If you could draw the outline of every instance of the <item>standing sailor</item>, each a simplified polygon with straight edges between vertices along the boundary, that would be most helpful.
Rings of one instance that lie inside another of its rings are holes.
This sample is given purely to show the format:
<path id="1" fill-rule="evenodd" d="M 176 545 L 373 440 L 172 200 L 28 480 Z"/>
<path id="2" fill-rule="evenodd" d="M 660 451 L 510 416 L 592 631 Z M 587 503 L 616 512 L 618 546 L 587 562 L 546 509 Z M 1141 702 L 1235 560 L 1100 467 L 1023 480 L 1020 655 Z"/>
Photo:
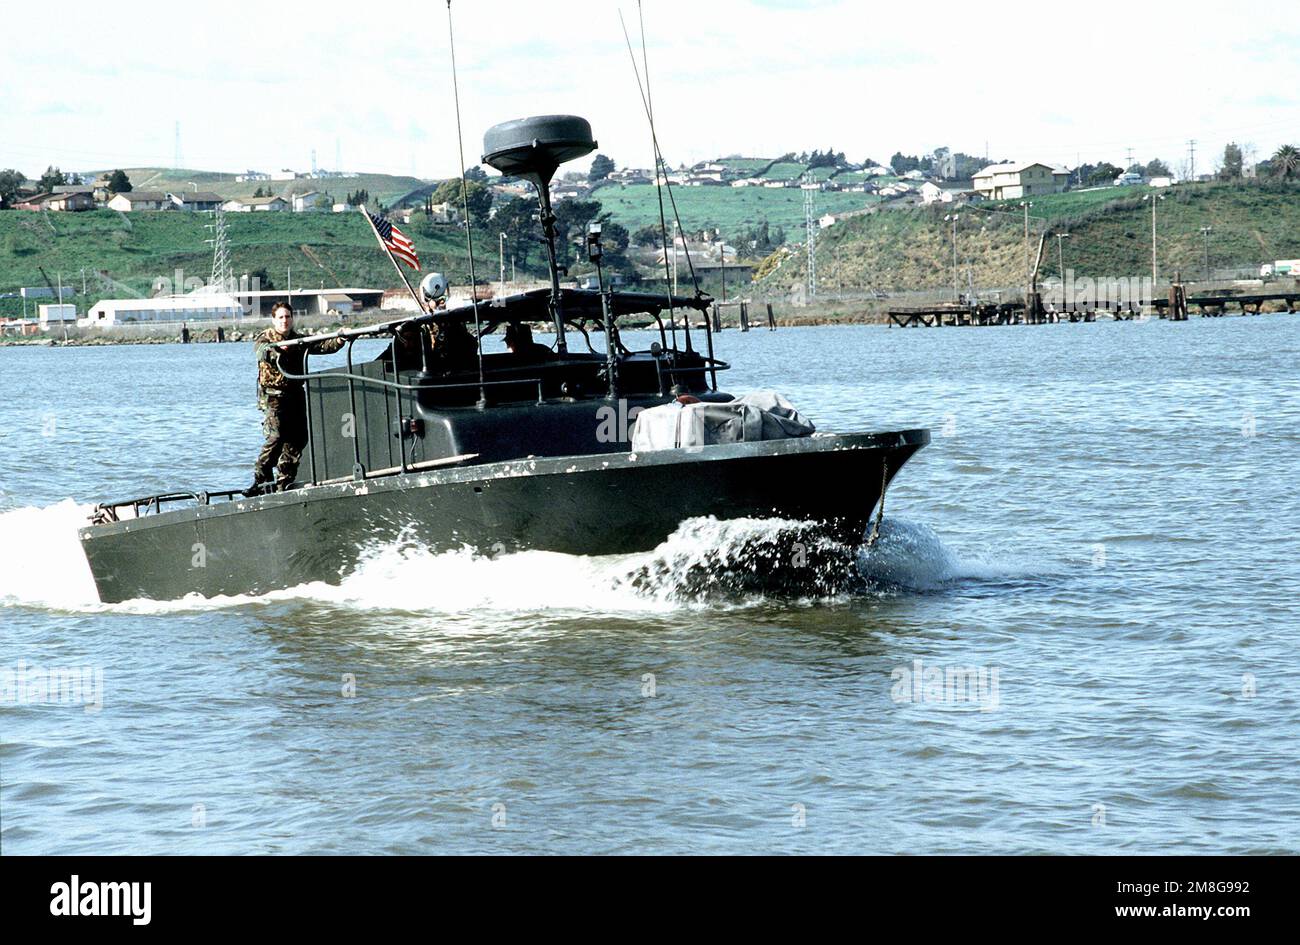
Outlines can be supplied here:
<path id="1" fill-rule="evenodd" d="M 272 309 L 272 326 L 255 337 L 255 352 L 258 364 L 258 406 L 264 413 L 263 426 L 265 441 L 256 461 L 253 485 L 245 494 L 253 495 L 274 490 L 282 491 L 290 487 L 295 480 L 302 452 L 308 441 L 307 414 L 302 381 L 287 377 L 284 373 L 303 375 L 306 354 L 327 354 L 339 351 L 346 344 L 340 328 L 338 337 L 320 340 L 309 345 L 283 346 L 283 342 L 299 337 L 293 330 L 293 312 L 289 304 L 280 301 Z"/>

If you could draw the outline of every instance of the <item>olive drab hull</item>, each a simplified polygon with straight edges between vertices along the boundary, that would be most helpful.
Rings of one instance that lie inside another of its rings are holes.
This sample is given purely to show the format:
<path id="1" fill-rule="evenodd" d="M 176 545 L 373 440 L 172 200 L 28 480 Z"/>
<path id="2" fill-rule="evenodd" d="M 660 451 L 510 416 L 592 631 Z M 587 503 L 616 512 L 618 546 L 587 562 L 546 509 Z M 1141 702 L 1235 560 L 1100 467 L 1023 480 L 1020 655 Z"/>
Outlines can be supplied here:
<path id="1" fill-rule="evenodd" d="M 815 437 L 636 453 L 534 458 L 437 469 L 313 486 L 253 498 L 211 502 L 83 528 L 79 534 L 102 601 L 110 603 L 139 598 L 164 599 L 255 594 L 315 581 L 338 584 L 356 568 L 369 549 L 408 540 L 436 552 L 467 547 L 486 553 L 532 549 L 579 555 L 619 554 L 653 549 L 686 520 L 698 517 L 771 517 L 821 523 L 844 539 L 860 540 L 889 479 L 930 438 L 924 429 L 899 432 Z"/>

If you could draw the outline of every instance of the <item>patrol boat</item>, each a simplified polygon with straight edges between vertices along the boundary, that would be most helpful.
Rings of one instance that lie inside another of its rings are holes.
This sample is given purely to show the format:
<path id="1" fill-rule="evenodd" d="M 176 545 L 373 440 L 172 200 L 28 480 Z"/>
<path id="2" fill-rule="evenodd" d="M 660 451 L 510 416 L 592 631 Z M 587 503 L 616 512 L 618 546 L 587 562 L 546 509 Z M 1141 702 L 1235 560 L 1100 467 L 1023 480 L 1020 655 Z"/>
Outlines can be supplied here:
<path id="1" fill-rule="evenodd" d="M 561 287 L 548 183 L 561 163 L 594 151 L 590 125 L 575 116 L 548 116 L 498 124 L 485 135 L 484 163 L 536 184 L 550 269 L 550 287 L 480 303 L 463 304 L 347 331 L 343 366 L 303 372 L 309 431 L 302 483 L 286 491 L 248 497 L 240 490 L 174 492 L 102 503 L 79 535 L 102 601 L 252 594 L 318 581 L 337 584 L 356 568 L 368 549 L 394 542 L 415 541 L 435 551 L 467 547 L 487 553 L 536 549 L 579 555 L 603 555 L 651 550 L 689 518 L 792 518 L 852 543 L 860 543 L 889 482 L 912 454 L 930 441 L 926 429 L 787 437 L 635 452 L 629 441 L 626 419 L 641 410 L 684 400 L 719 406 L 734 400 L 718 389 L 717 375 L 730 366 L 715 357 L 708 297 L 607 290 Z M 540 322 L 554 327 L 553 352 L 542 358 L 480 353 L 472 363 L 440 364 L 426 344 L 414 364 L 399 357 L 398 333 L 411 327 L 440 332 L 462 326 L 484 336 L 502 325 Z M 354 343 L 365 338 L 393 338 L 387 356 L 365 362 L 354 357 Z M 619 331 L 631 319 L 651 325 L 648 348 L 633 350 L 638 332 Z M 587 235 L 589 252 L 601 275 L 599 233 Z M 698 350 L 690 323 L 702 317 L 704 350 Z"/>

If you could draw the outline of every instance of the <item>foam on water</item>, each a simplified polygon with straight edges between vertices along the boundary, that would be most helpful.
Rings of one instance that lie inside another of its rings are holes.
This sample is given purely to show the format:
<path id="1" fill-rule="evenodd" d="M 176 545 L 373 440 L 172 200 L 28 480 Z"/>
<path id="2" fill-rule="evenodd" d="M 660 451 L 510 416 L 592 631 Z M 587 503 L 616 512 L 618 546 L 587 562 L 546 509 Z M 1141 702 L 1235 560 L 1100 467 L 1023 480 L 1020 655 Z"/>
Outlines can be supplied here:
<path id="1" fill-rule="evenodd" d="M 44 508 L 22 508 L 0 513 L 0 606 L 29 606 L 83 612 L 171 613 L 303 600 L 361 609 L 450 613 L 566 611 L 581 612 L 664 612 L 679 608 L 751 606 L 769 600 L 833 600 L 864 593 L 932 590 L 961 579 L 999 577 L 994 570 L 958 559 L 926 526 L 895 520 L 884 521 L 879 540 L 870 550 L 841 544 L 805 523 L 776 519 L 690 519 L 651 552 L 589 558 L 535 550 L 488 557 L 467 548 L 436 553 L 414 541 L 396 541 L 364 550 L 358 568 L 338 586 L 315 582 L 256 596 L 240 595 L 208 599 L 195 595 L 175 601 L 136 600 L 116 605 L 100 604 L 76 531 L 87 519 L 90 509 L 67 500 Z"/>

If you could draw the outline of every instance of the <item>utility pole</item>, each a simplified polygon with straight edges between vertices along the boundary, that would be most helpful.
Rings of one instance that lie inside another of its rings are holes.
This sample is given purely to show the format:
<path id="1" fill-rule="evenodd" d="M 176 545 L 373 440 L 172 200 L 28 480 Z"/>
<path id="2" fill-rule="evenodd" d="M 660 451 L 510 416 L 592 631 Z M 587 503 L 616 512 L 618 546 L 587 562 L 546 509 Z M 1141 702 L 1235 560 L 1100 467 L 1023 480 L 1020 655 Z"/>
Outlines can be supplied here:
<path id="1" fill-rule="evenodd" d="M 1063 238 L 1069 238 L 1070 233 L 1063 233 L 1058 231 L 1056 235 L 1058 243 L 1058 256 L 1060 271 L 1060 276 L 1062 283 L 1062 297 L 1064 306 L 1064 290 L 1066 275 L 1063 260 Z"/>
<path id="2" fill-rule="evenodd" d="M 1025 282 L 1026 300 L 1028 305 L 1028 296 L 1031 290 L 1032 274 L 1031 275 L 1030 252 L 1029 227 L 1029 210 L 1032 205 L 1032 202 L 1022 201 L 1020 205 L 1024 210 L 1024 231 L 1025 253 Z"/>
<path id="3" fill-rule="evenodd" d="M 1188 143 L 1189 151 L 1189 181 L 1196 181 L 1195 166 L 1195 147 L 1197 143 L 1195 139 L 1189 139 Z"/>
<path id="4" fill-rule="evenodd" d="M 816 258 L 816 237 L 817 221 L 814 216 L 813 189 L 804 189 L 806 238 L 808 299 L 816 299 L 817 291 Z M 806 181 L 811 180 L 805 176 Z"/>
<path id="5" fill-rule="evenodd" d="M 958 276 L 958 257 L 956 237 L 959 214 L 954 213 L 944 217 L 945 221 L 951 221 L 952 227 L 952 248 L 953 270 L 953 291 L 954 301 L 959 301 L 960 299 Z"/>
<path id="6" fill-rule="evenodd" d="M 721 302 L 726 303 L 726 285 L 725 262 L 725 239 L 721 239 L 721 235 L 719 232 L 720 244 L 719 242 L 720 254 L 721 282 Z"/>
<path id="7" fill-rule="evenodd" d="M 1206 282 L 1210 281 L 1209 244 L 1209 237 L 1213 227 L 1208 225 L 1200 228 L 1202 234 L 1204 239 L 1204 269 Z"/>

